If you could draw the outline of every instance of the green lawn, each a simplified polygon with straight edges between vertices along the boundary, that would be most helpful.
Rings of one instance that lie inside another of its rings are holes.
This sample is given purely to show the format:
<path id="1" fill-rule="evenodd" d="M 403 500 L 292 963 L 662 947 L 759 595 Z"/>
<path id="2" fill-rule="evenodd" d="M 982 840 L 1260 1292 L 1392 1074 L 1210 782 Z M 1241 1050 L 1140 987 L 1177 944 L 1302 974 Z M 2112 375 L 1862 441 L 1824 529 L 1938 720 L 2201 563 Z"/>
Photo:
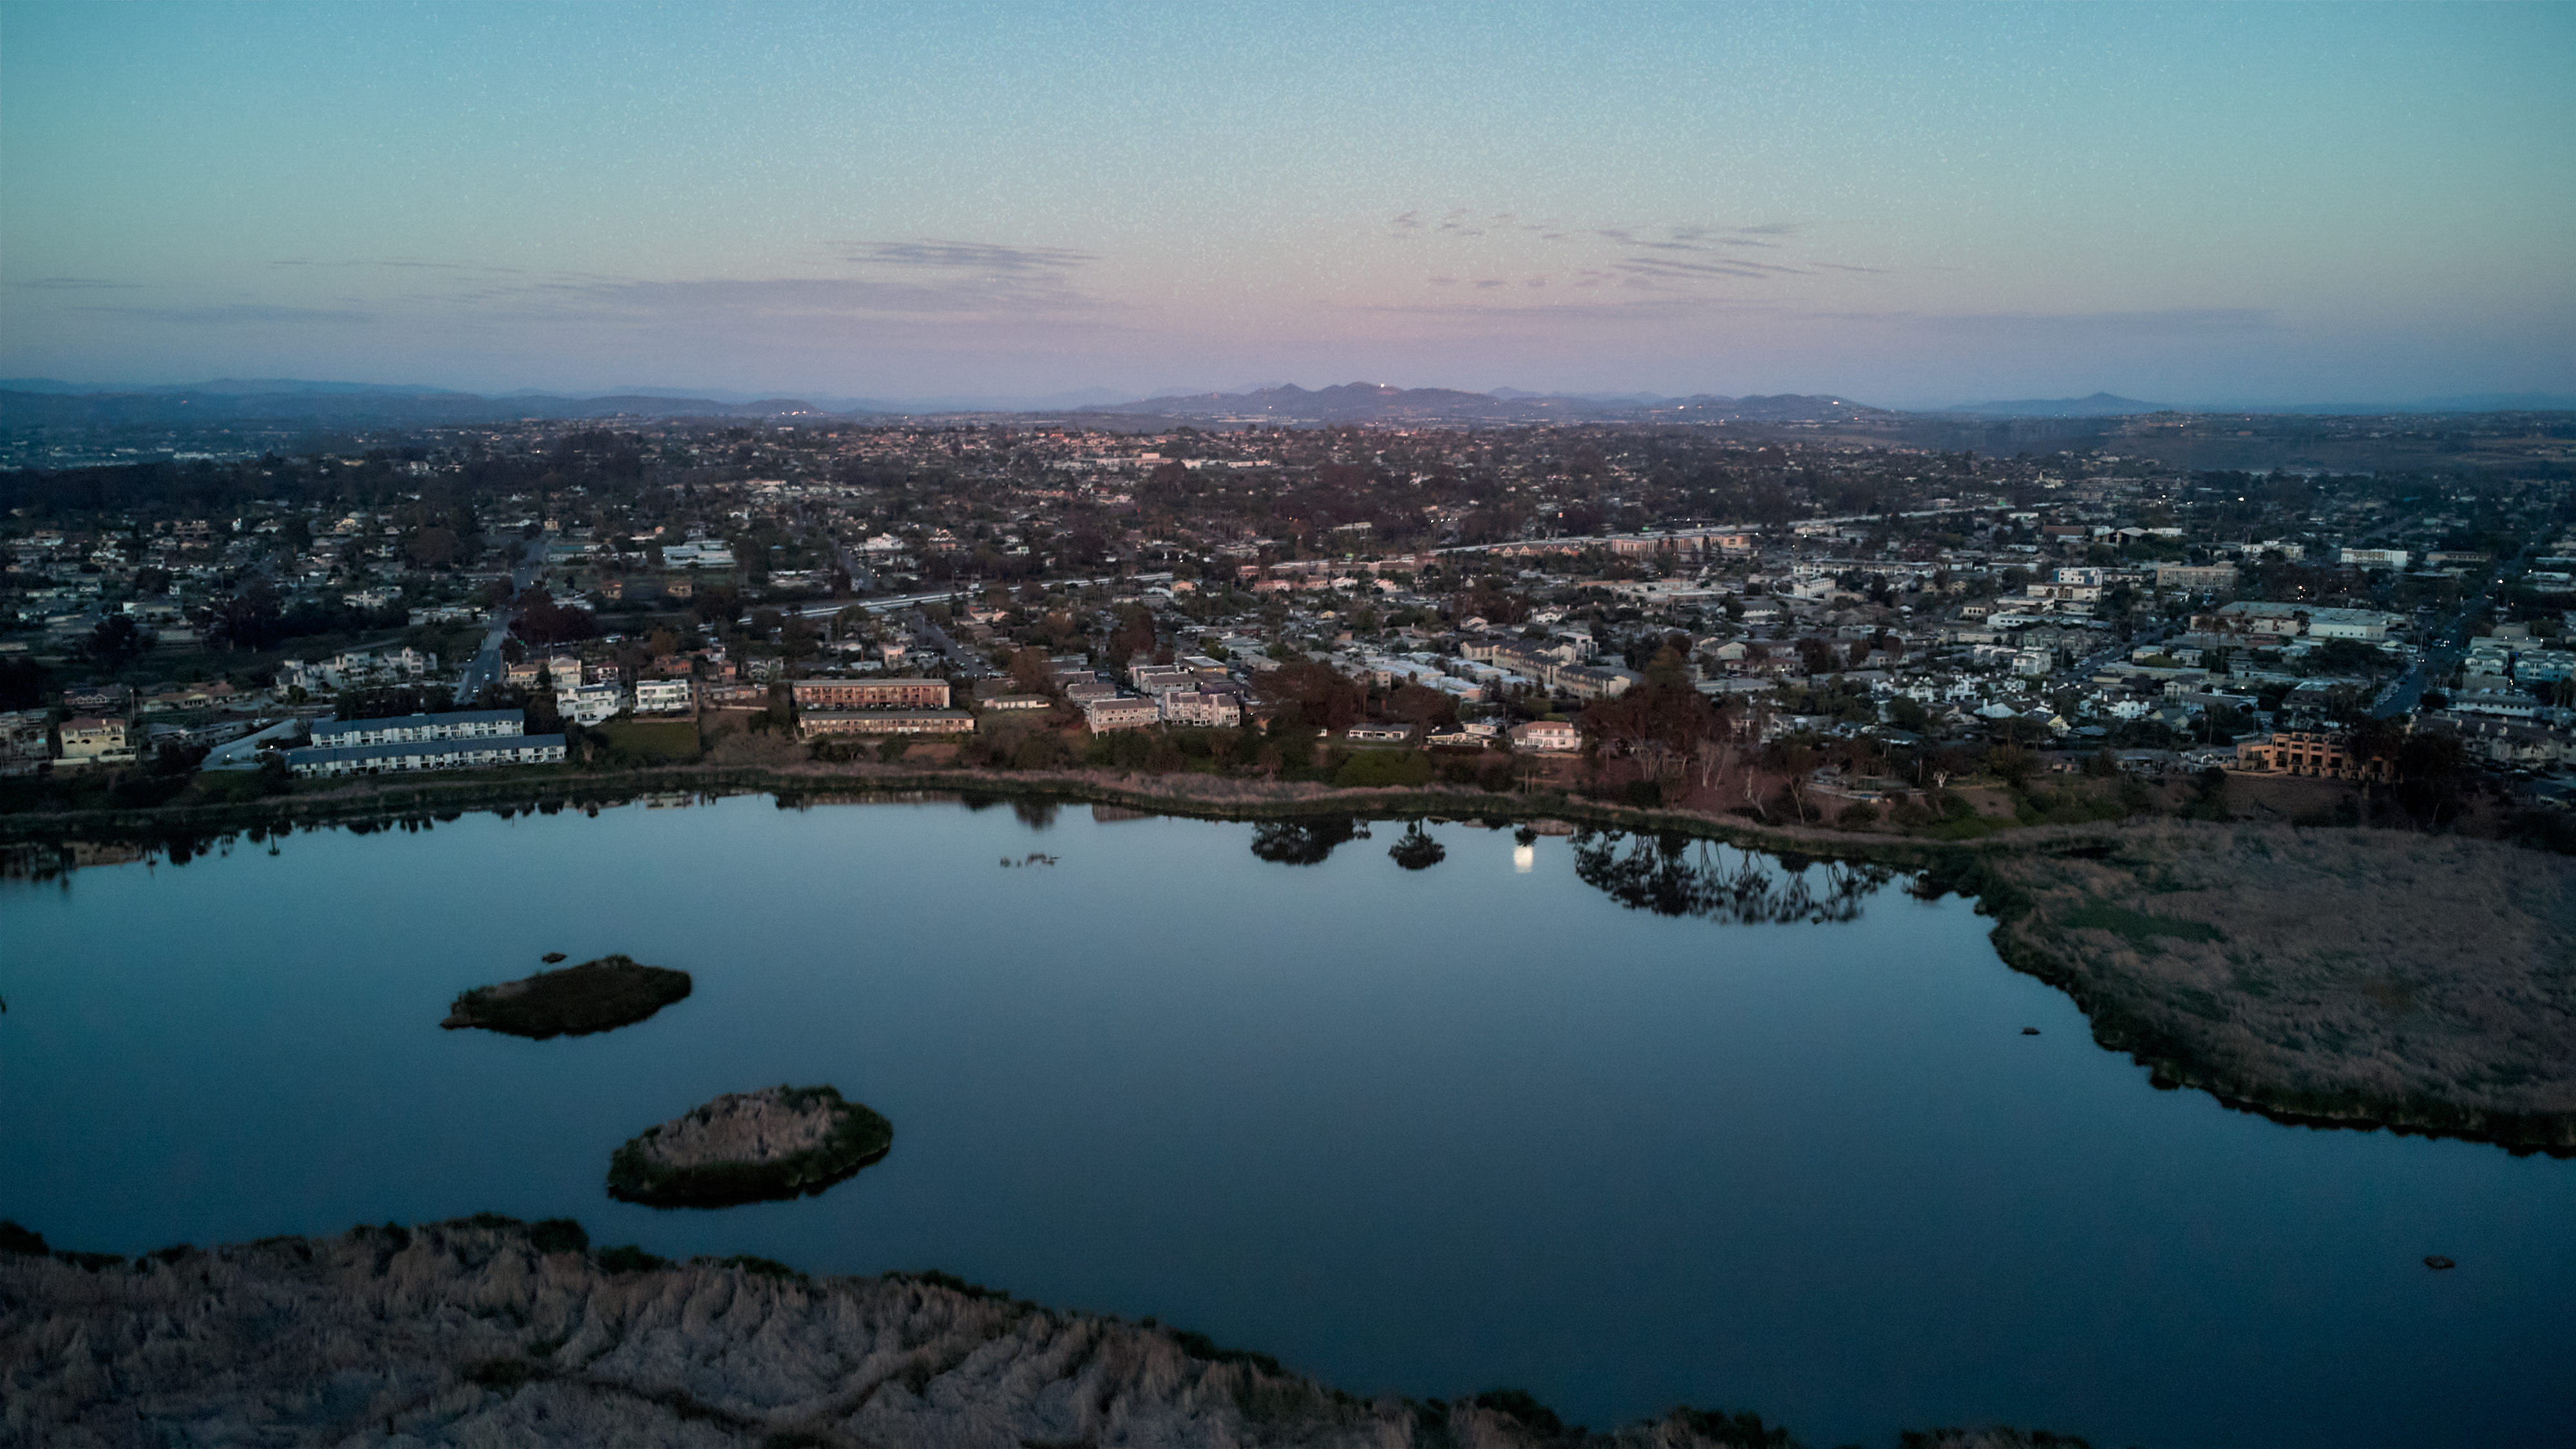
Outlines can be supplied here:
<path id="1" fill-rule="evenodd" d="M 700 754 L 699 735 L 695 721 L 641 721 L 618 718 L 600 727 L 615 753 L 638 760 L 653 763 L 694 761 Z"/>

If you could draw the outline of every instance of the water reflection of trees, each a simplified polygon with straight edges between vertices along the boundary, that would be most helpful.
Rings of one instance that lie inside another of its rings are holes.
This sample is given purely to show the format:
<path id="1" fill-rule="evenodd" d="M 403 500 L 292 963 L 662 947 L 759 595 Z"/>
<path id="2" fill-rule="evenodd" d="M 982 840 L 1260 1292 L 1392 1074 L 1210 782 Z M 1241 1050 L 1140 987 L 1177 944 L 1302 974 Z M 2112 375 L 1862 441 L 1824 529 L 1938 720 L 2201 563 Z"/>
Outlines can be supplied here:
<path id="1" fill-rule="evenodd" d="M 1346 816 L 1260 822 L 1255 828 L 1251 848 L 1257 858 L 1274 863 L 1292 865 L 1314 865 L 1322 863 L 1337 846 L 1364 835 L 1355 818 Z"/>
<path id="2" fill-rule="evenodd" d="M 1389 851 L 1389 856 L 1402 868 L 1411 872 L 1426 869 L 1445 860 L 1445 846 L 1425 832 L 1420 821 L 1409 822 L 1403 836 Z"/>
<path id="3" fill-rule="evenodd" d="M 1865 899 L 1893 879 L 1895 871 L 1882 866 L 1827 861 L 1819 871 L 1793 861 L 1788 869 L 1775 869 L 1758 854 L 1684 836 L 1581 831 L 1571 841 L 1577 877 L 1628 908 L 1672 916 L 1695 916 L 1739 924 L 1851 921 L 1860 917 Z"/>

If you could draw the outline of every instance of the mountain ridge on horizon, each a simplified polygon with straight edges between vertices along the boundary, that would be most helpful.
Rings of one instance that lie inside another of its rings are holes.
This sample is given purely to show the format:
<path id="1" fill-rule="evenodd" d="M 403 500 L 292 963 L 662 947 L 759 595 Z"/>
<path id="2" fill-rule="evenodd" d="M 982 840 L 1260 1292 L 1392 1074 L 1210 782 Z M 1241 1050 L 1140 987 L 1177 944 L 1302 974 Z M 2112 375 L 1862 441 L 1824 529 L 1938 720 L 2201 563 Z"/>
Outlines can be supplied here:
<path id="1" fill-rule="evenodd" d="M 221 378 L 191 384 L 85 384 L 32 376 L 0 380 L 0 420 L 30 423 L 137 423 L 214 418 L 339 421 L 499 421 L 532 416 L 570 419 L 645 416 L 761 417 L 800 413 L 876 416 L 1055 413 L 1146 418 L 1252 420 L 1309 423 L 1430 420 L 1477 422 L 1608 421 L 1660 417 L 1676 420 L 1811 421 L 1866 416 L 2103 419 L 2160 412 L 2352 415 L 2576 410 L 2576 395 L 2541 392 L 2462 394 L 2403 403 L 2181 404 L 2152 402 L 2101 391 L 2083 397 L 2014 399 L 1931 408 L 1881 408 L 1831 394 L 1668 395 L 1651 392 L 1541 392 L 1503 386 L 1484 391 L 1356 381 L 1311 388 L 1283 382 L 1235 391 L 1158 391 L 1139 398 L 1100 386 L 1036 395 L 959 395 L 903 399 L 626 385 L 598 393 L 527 388 L 487 394 L 426 385 L 275 378 Z"/>

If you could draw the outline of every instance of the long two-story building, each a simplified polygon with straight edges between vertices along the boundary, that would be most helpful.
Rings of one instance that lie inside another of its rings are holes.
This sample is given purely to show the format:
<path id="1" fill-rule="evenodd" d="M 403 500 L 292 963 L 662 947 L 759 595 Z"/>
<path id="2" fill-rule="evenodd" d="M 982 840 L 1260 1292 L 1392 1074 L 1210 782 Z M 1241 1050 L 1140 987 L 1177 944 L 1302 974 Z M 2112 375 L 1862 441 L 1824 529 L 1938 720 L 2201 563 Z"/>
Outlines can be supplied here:
<path id="1" fill-rule="evenodd" d="M 313 747 L 350 747 L 504 737 L 524 734 L 524 710 L 504 709 L 420 714 L 374 719 L 318 721 L 311 728 Z"/>
<path id="2" fill-rule="evenodd" d="M 566 740 L 562 734 L 532 735 L 515 733 L 481 737 L 344 746 L 308 747 L 285 752 L 288 769 L 301 778 L 379 773 L 491 768 L 507 766 L 560 763 L 566 759 Z"/>
<path id="3" fill-rule="evenodd" d="M 924 678 L 896 678 L 888 679 L 809 679 L 793 681 L 790 687 L 797 710 L 916 709 L 944 710 L 950 707 L 950 685 L 944 680 Z"/>

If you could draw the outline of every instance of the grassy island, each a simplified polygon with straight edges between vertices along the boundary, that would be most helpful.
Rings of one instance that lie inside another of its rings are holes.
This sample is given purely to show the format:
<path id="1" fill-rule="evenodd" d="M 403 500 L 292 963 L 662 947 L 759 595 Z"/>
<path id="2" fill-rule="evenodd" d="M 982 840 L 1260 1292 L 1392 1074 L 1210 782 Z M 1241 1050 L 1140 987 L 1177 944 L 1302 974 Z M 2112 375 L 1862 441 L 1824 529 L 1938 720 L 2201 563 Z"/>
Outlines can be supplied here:
<path id="1" fill-rule="evenodd" d="M 692 979 L 687 972 L 642 965 L 621 954 L 466 992 L 455 999 L 443 1029 L 479 1028 L 536 1039 L 603 1032 L 639 1022 L 692 993 Z"/>
<path id="2" fill-rule="evenodd" d="M 892 1140 L 891 1123 L 868 1107 L 847 1101 L 832 1086 L 781 1087 L 725 1095 L 627 1141 L 612 1157 L 607 1181 L 609 1194 L 623 1200 L 661 1207 L 718 1207 L 818 1193 L 886 1155 Z"/>

